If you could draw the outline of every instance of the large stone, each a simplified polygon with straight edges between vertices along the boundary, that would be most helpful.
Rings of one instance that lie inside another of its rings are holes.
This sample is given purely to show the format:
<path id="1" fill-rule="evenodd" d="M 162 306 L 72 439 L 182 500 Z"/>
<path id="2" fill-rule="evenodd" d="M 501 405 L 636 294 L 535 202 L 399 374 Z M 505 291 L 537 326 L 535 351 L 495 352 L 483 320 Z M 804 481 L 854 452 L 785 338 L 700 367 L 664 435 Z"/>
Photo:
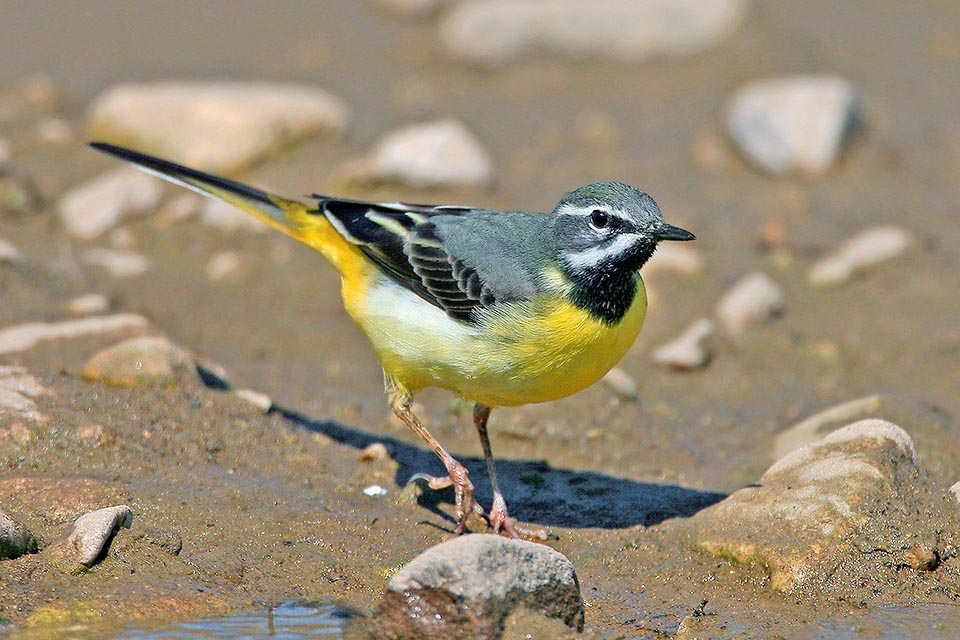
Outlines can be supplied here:
<path id="1" fill-rule="evenodd" d="M 710 48 L 732 33 L 744 19 L 748 6 L 746 0 L 591 0 L 472 0 L 456 4 L 440 23 L 439 32 L 442 45 L 452 56 L 477 64 L 502 65 L 533 53 L 541 52 L 574 59 L 596 57 L 620 60 L 638 60 L 655 56 L 687 56 Z"/>
<path id="2" fill-rule="evenodd" d="M 0 508 L 0 560 L 16 558 L 26 554 L 38 553 L 39 545 L 36 537 L 11 515 Z"/>
<path id="3" fill-rule="evenodd" d="M 91 138 L 130 147 L 172 159 L 196 168 L 221 173 L 236 172 L 291 143 L 317 133 L 344 130 L 350 118 L 347 109 L 340 100 L 324 90 L 309 86 L 221 81 L 217 82 L 165 82 L 114 86 L 98 96 L 89 107 L 89 134 Z"/>
<path id="4" fill-rule="evenodd" d="M 891 226 L 879 226 L 867 229 L 857 234 L 846 241 L 833 253 L 820 260 L 812 266 L 808 274 L 808 281 L 815 286 L 829 286 L 846 282 L 856 273 L 875 265 L 895 258 L 903 254 L 912 242 L 912 235 L 902 228 Z"/>
<path id="5" fill-rule="evenodd" d="M 455 538 L 429 549 L 406 565 L 391 581 L 371 624 L 372 637 L 380 639 L 416 638 L 426 640 L 453 638 L 501 638 L 508 615 L 522 607 L 541 616 L 562 620 L 568 627 L 582 629 L 584 611 L 574 567 L 565 556 L 544 545 L 486 534 L 474 534 Z"/>
<path id="6" fill-rule="evenodd" d="M 146 319 L 136 314 L 118 314 L 110 316 L 90 317 L 58 322 L 35 322 L 18 325 L 0 330 L 0 355 L 25 351 L 31 349 L 41 342 L 63 339 L 69 339 L 107 333 L 126 331 L 142 331 L 148 324 Z"/>
<path id="7" fill-rule="evenodd" d="M 489 155 L 476 138 L 462 123 L 452 118 L 403 127 L 383 137 L 366 156 L 346 164 L 339 171 L 341 181 L 358 183 L 375 182 L 397 182 L 420 188 L 481 185 L 489 183 L 493 177 L 493 164 Z"/>
<path id="8" fill-rule="evenodd" d="M 84 514 L 76 520 L 72 531 L 67 540 L 67 546 L 74 554 L 77 562 L 85 567 L 90 567 L 97 563 L 115 535 L 120 528 L 130 528 L 133 520 L 133 512 L 128 506 L 123 505 L 104 508 Z"/>
<path id="9" fill-rule="evenodd" d="M 164 338 L 156 337 L 140 337 L 127 340 L 97 353 L 84 365 L 81 374 L 86 381 L 102 381 L 110 385 L 130 387 L 148 385 L 156 385 L 165 386 L 179 383 L 192 384 L 199 383 L 199 375 L 195 364 L 187 352 Z"/>
<path id="10" fill-rule="evenodd" d="M 79 239 L 93 239 L 116 226 L 133 214 L 147 212 L 157 207 L 162 194 L 160 181 L 154 177 L 129 167 L 120 167 L 111 170 L 66 192 L 58 202 L 58 214 L 68 234 Z"/>
<path id="11" fill-rule="evenodd" d="M 739 90 L 730 101 L 727 111 L 727 132 L 749 161 L 764 171 L 775 174 L 797 171 L 816 173 L 823 172 L 833 164 L 839 152 L 859 123 L 859 101 L 851 84 L 843 78 L 832 76 L 804 76 L 756 81 Z"/>
<path id="12" fill-rule="evenodd" d="M 824 589 L 842 596 L 858 597 L 859 590 L 883 589 L 885 585 L 903 581 L 893 575 L 903 567 L 917 565 L 918 549 L 936 557 L 941 532 L 957 530 L 956 513 L 936 506 L 947 498 L 932 486 L 919 471 L 914 443 L 904 430 L 889 422 L 870 418 L 845 426 L 816 442 L 794 451 L 772 465 L 756 484 L 736 492 L 728 498 L 693 517 L 698 547 L 713 554 L 768 568 L 772 587 L 783 592 Z"/>

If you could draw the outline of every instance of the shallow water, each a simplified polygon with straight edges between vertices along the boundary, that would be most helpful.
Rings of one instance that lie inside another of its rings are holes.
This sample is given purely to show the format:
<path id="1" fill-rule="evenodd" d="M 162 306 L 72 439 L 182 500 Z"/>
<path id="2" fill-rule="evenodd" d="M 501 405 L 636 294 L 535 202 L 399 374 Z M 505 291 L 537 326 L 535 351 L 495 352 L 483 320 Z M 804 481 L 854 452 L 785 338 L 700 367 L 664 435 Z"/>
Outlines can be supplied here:
<path id="1" fill-rule="evenodd" d="M 131 629 L 114 636 L 114 640 L 211 640 L 215 639 L 248 640 L 267 638 L 282 640 L 298 640 L 312 638 L 323 638 L 333 640 L 342 638 L 342 628 L 347 617 L 342 610 L 332 605 L 316 606 L 288 603 L 273 608 L 227 617 L 179 623 L 150 631 Z"/>

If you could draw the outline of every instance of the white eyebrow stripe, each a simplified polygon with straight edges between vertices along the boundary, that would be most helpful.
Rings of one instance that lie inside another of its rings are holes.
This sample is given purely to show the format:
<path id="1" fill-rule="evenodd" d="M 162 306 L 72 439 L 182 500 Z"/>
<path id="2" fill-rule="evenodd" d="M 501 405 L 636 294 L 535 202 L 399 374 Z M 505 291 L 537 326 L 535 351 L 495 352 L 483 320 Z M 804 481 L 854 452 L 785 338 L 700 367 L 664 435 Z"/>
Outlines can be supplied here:
<path id="1" fill-rule="evenodd" d="M 639 236 L 635 234 L 620 234 L 610 245 L 594 246 L 579 252 L 563 253 L 562 258 L 567 266 L 574 270 L 578 270 L 596 266 L 608 258 L 620 254 L 630 246 L 636 242 Z"/>
<path id="2" fill-rule="evenodd" d="M 555 216 L 563 216 L 586 217 L 590 215 L 595 209 L 601 209 L 610 215 L 624 221 L 629 222 L 630 218 L 618 209 L 612 208 L 606 205 L 599 205 L 587 207 L 578 207 L 567 203 L 557 210 Z"/>

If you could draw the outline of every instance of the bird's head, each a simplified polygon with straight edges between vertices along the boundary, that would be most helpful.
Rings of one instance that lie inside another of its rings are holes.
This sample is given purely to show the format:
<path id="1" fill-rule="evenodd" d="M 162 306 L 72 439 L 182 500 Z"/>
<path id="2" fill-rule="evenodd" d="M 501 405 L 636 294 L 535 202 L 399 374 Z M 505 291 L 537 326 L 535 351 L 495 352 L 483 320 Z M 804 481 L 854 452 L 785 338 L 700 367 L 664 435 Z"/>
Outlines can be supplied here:
<path id="1" fill-rule="evenodd" d="M 601 182 L 587 185 L 566 194 L 556 206 L 550 226 L 555 257 L 562 269 L 574 279 L 600 273 L 636 271 L 652 256 L 658 242 L 665 240 L 692 240 L 696 237 L 690 232 L 664 222 L 656 203 L 648 194 L 633 187 L 617 182 Z"/>

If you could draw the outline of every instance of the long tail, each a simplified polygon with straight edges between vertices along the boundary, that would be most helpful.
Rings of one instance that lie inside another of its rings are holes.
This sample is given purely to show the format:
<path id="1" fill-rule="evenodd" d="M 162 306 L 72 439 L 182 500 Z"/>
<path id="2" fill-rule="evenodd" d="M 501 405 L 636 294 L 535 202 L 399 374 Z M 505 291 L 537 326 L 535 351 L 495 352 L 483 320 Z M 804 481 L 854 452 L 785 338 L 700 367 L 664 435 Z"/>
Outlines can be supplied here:
<path id="1" fill-rule="evenodd" d="M 359 251 L 339 234 L 322 213 L 301 202 L 284 198 L 229 179 L 195 170 L 169 161 L 121 147 L 101 142 L 91 142 L 90 147 L 127 162 L 144 171 L 185 187 L 203 195 L 220 199 L 263 221 L 270 226 L 299 240 L 321 252 L 343 274 L 348 262 L 355 261 L 360 255 Z"/>

